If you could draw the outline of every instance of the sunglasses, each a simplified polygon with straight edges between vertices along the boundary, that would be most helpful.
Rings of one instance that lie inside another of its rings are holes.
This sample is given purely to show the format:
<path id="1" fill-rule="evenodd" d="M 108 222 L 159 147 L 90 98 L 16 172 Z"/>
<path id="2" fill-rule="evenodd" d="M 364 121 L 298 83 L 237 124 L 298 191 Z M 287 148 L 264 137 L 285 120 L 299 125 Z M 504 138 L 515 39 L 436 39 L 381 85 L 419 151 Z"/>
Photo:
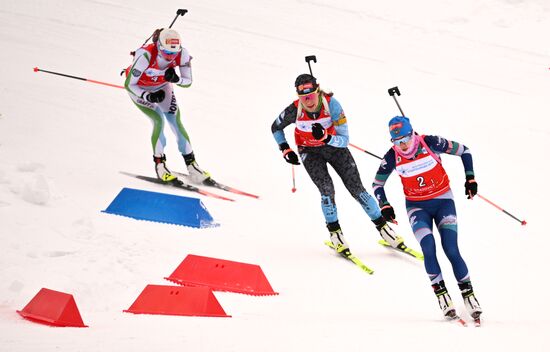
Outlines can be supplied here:
<path id="1" fill-rule="evenodd" d="M 180 52 L 178 51 L 171 51 L 164 49 L 160 49 L 161 53 L 166 57 L 171 57 L 175 56 Z"/>
<path id="2" fill-rule="evenodd" d="M 319 87 L 317 87 L 317 89 L 315 91 L 307 93 L 301 94 L 298 93 L 299 98 L 302 99 L 306 100 L 312 98 L 317 94 L 320 92 Z"/>
<path id="3" fill-rule="evenodd" d="M 394 139 L 391 139 L 391 140 L 394 145 L 398 145 L 402 143 L 408 143 L 412 138 L 412 132 L 411 134 L 405 135 L 405 136 Z"/>

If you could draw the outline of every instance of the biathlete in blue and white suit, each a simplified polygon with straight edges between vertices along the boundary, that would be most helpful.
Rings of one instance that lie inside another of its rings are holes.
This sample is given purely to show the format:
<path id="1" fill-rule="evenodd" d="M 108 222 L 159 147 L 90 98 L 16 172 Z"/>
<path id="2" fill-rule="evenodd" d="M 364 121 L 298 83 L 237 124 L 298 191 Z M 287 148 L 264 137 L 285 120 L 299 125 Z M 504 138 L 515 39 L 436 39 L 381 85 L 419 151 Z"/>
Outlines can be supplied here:
<path id="1" fill-rule="evenodd" d="M 465 145 L 437 136 L 415 134 L 407 117 L 397 116 L 388 121 L 391 138 L 394 145 L 384 156 L 374 180 L 373 187 L 384 217 L 388 221 L 395 221 L 395 212 L 386 197 L 384 189 L 385 182 L 395 169 L 401 178 L 406 201 L 406 207 L 410 223 L 415 236 L 421 246 L 424 256 L 425 267 L 443 313 L 448 318 L 456 318 L 456 312 L 446 288 L 436 254 L 436 246 L 432 230 L 434 221 L 441 236 L 442 247 L 452 266 L 467 309 L 474 319 L 479 318 L 482 310 L 474 294 L 468 269 L 459 251 L 457 240 L 457 221 L 455 205 L 448 177 L 442 165 L 440 154 L 449 154 L 461 157 L 466 175 L 466 194 L 470 200 L 477 194 L 477 184 L 475 180 L 471 153 Z"/>
<path id="2" fill-rule="evenodd" d="M 330 235 L 330 239 L 338 253 L 346 256 L 350 255 L 349 247 L 344 238 L 338 220 L 334 185 L 328 171 L 327 164 L 331 165 L 340 177 L 350 193 L 361 205 L 385 240 L 395 248 L 403 243 L 403 239 L 395 234 L 381 215 L 380 209 L 376 201 L 365 189 L 361 181 L 358 169 L 348 147 L 348 130 L 346 117 L 340 104 L 332 95 L 321 90 L 315 78 L 308 74 L 302 74 L 297 77 L 295 85 L 298 98 L 286 108 L 272 124 L 271 130 L 285 160 L 289 163 L 296 165 L 300 164 L 297 154 L 292 150 L 286 140 L 283 129 L 292 123 L 296 124 L 294 134 L 295 140 L 301 160 L 308 174 L 321 193 L 321 206 Z"/>

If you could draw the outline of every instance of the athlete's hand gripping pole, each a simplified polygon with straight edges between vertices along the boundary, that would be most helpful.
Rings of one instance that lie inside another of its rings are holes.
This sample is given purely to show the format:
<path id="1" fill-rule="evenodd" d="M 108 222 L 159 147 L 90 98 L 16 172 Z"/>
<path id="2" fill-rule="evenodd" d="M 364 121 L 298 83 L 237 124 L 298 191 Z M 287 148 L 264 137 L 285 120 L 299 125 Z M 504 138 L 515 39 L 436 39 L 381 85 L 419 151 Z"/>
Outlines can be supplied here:
<path id="1" fill-rule="evenodd" d="M 473 182 L 470 183 L 475 183 L 475 190 L 473 193 L 474 186 L 469 184 L 467 179 L 466 188 L 466 194 L 470 193 L 469 199 L 471 199 L 477 194 L 478 197 L 492 205 L 517 221 L 521 223 L 521 225 L 525 225 L 528 223 L 524 220 L 521 220 L 502 208 L 481 195 L 477 191 L 477 183 Z M 398 107 L 402 115 L 405 116 L 395 96 L 396 93 L 400 97 L 400 92 L 398 86 L 388 89 L 389 95 L 392 96 Z M 473 189 L 469 190 L 469 185 Z"/>

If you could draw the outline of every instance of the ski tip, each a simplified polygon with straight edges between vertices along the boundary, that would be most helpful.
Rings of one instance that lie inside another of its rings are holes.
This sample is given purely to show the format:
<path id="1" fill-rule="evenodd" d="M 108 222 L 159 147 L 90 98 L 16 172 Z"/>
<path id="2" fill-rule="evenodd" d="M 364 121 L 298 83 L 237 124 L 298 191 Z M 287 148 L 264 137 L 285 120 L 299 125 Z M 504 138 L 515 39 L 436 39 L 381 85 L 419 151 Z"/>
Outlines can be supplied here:
<path id="1" fill-rule="evenodd" d="M 34 67 L 33 70 L 34 72 L 38 72 L 39 70 L 39 68 L 38 67 Z"/>
<path id="2" fill-rule="evenodd" d="M 461 326 L 466 327 L 468 326 L 467 322 L 464 319 L 457 315 L 453 315 L 455 316 L 448 316 L 446 317 L 447 321 L 452 322 L 450 323 L 455 323 Z"/>
<path id="3" fill-rule="evenodd" d="M 218 199 L 223 200 L 234 202 L 235 202 L 235 200 L 231 198 L 225 197 L 214 193 L 206 192 L 201 190 L 201 191 L 198 192 L 203 195 Z"/>
<path id="4" fill-rule="evenodd" d="M 522 222 L 521 220 L 521 225 L 523 226 L 527 225 L 527 223 L 524 219 Z"/>

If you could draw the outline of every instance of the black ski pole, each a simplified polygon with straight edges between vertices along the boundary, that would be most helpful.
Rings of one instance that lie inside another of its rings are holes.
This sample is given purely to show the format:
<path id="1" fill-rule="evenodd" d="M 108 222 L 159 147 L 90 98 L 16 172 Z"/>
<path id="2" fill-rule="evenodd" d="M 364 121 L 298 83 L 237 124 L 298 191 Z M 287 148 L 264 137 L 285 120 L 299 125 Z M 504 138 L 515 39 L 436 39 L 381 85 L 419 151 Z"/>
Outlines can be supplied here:
<path id="1" fill-rule="evenodd" d="M 488 199 L 479 194 L 477 194 L 481 199 L 492 205 L 517 221 L 521 223 L 521 225 L 525 225 L 528 223 L 524 220 L 521 220 L 499 206 Z M 400 92 L 397 86 L 389 89 L 388 90 L 389 95 L 392 96 L 396 103 L 403 117 L 404 116 L 405 116 L 395 96 L 396 93 L 399 97 L 400 96 Z"/>
<path id="2" fill-rule="evenodd" d="M 400 92 L 398 87 L 396 86 L 389 89 L 388 90 L 389 95 L 392 96 L 399 109 L 401 113 L 401 116 L 405 116 L 405 115 L 395 95 L 396 93 L 399 97 L 400 96 Z"/>
<path id="3" fill-rule="evenodd" d="M 178 9 L 175 17 L 171 23 L 168 28 L 171 28 L 175 22 L 179 17 L 179 16 L 183 16 L 189 11 L 186 9 Z M 154 34 L 154 33 L 149 37 L 148 37 L 144 43 L 141 45 L 144 46 L 148 41 L 148 40 L 152 38 Z"/>
<path id="4" fill-rule="evenodd" d="M 315 64 L 317 61 L 316 57 L 315 55 L 305 56 L 305 61 L 307 62 L 309 69 L 311 75 L 313 76 L 312 70 L 311 67 L 310 61 L 313 61 Z"/>
<path id="5" fill-rule="evenodd" d="M 103 85 L 117 88 L 121 88 L 124 89 L 125 87 L 123 86 L 95 80 L 85 78 L 66 74 L 52 71 L 44 70 L 34 66 L 33 71 L 36 72 L 42 72 L 50 74 L 57 75 L 65 77 L 84 81 Z"/>
<path id="6" fill-rule="evenodd" d="M 380 160 L 384 159 L 383 158 L 366 150 L 359 147 L 351 143 L 349 143 L 350 146 L 359 150 Z"/>
<path id="7" fill-rule="evenodd" d="M 171 28 L 175 22 L 178 18 L 180 16 L 184 17 L 183 16 L 189 11 L 186 9 L 178 9 L 176 15 L 176 16 L 172 22 L 169 26 L 168 28 Z"/>

